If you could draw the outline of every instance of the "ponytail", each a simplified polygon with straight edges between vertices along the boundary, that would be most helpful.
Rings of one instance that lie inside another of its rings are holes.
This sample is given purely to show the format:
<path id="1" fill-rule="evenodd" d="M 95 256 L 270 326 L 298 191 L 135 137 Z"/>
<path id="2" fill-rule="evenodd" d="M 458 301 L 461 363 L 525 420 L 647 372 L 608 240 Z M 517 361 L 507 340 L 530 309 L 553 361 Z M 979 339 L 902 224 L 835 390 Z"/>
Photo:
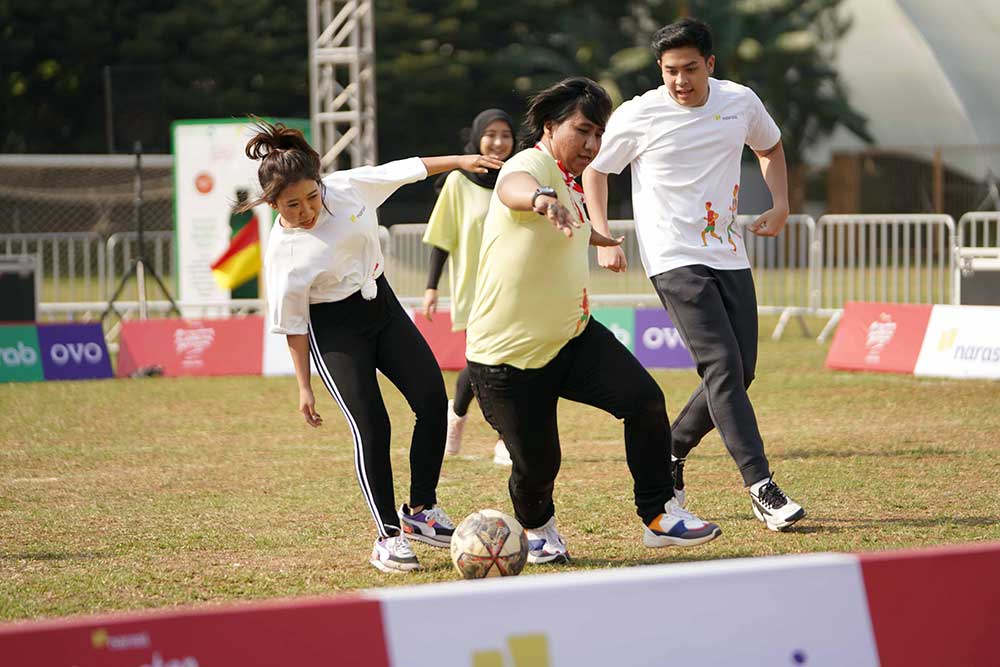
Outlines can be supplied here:
<path id="1" fill-rule="evenodd" d="M 281 123 L 271 123 L 255 116 L 251 116 L 254 122 L 255 135 L 246 143 L 245 152 L 248 158 L 260 162 L 258 177 L 262 192 L 257 199 L 245 202 L 238 207 L 237 211 L 247 211 L 263 203 L 273 205 L 284 188 L 291 183 L 303 180 L 320 182 L 320 156 L 309 144 L 300 130 L 289 128 Z"/>

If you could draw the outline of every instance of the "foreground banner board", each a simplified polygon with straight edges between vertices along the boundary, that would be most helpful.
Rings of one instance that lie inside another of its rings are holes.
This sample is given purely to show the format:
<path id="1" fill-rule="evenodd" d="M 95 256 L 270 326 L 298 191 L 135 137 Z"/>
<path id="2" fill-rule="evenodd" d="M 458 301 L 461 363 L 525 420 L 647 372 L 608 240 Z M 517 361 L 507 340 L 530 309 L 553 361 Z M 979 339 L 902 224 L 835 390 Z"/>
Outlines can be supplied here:
<path id="1" fill-rule="evenodd" d="M 1000 643 L 996 638 L 996 621 L 1000 613 L 1000 542 L 964 546 L 864 554 L 812 554 L 667 564 L 380 588 L 352 595 L 223 606 L 207 606 L 49 621 L 0 624 L 0 654 L 6 667 L 268 667 L 279 665 L 302 667 L 604 667 L 732 666 L 745 667 L 931 667 L 1000 664 Z M 428 642 L 427 614 L 447 633 Z M 947 608 L 947 613 L 928 613 L 928 607 Z M 528 613 L 542 602 L 546 613 Z M 776 617 L 781 619 L 781 632 L 774 631 Z"/>

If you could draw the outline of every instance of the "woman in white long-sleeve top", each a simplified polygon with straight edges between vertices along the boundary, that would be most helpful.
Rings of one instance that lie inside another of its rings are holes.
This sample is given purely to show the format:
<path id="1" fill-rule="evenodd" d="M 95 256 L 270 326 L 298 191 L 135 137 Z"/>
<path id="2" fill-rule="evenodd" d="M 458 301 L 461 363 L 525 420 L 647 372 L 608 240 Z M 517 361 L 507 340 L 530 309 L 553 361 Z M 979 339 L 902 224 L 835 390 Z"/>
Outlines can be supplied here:
<path id="1" fill-rule="evenodd" d="M 346 416 L 354 440 L 355 466 L 363 495 L 378 530 L 370 562 L 382 571 L 406 571 L 420 568 L 406 536 L 436 546 L 449 547 L 454 526 L 437 504 L 436 492 L 445 444 L 447 398 L 441 374 L 430 348 L 399 303 L 384 276 L 384 260 L 378 240 L 376 210 L 398 187 L 453 168 L 479 172 L 502 165 L 497 159 L 475 155 L 404 159 L 377 166 L 338 171 L 320 179 L 320 159 L 299 131 L 258 120 L 258 131 L 246 146 L 247 156 L 260 162 L 258 176 L 262 190 L 261 197 L 244 205 L 248 208 L 266 202 L 280 213 L 269 236 L 264 262 L 270 331 L 286 335 L 299 386 L 299 408 L 308 424 L 315 427 L 322 425 L 311 387 L 310 355 L 322 380 Z M 380 371 L 401 391 L 416 416 L 410 450 L 410 499 L 396 510 L 390 459 L 390 424 L 375 372 Z"/>

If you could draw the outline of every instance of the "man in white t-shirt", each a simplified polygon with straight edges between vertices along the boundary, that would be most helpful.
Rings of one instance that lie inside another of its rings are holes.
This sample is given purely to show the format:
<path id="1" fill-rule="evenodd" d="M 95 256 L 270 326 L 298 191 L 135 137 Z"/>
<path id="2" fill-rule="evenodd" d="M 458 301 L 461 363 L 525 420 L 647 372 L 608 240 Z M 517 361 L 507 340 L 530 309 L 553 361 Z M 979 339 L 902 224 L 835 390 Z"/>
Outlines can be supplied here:
<path id="1" fill-rule="evenodd" d="M 746 391 L 756 368 L 758 325 L 754 284 L 740 229 L 736 223 L 741 159 L 744 144 L 755 151 L 774 206 L 757 218 L 747 231 L 773 237 L 784 227 L 788 214 L 786 169 L 780 131 L 755 93 L 745 86 L 711 77 L 715 66 L 710 27 L 695 19 L 682 19 L 657 31 L 651 43 L 665 84 L 623 104 L 611 115 L 599 154 L 584 173 L 583 181 L 593 228 L 607 236 L 607 175 L 631 166 L 634 218 L 643 266 L 692 355 L 702 381 L 671 427 L 676 497 L 683 503 L 685 457 L 713 427 L 718 429 L 749 490 L 754 514 L 772 530 L 785 530 L 806 514 L 774 484 L 755 415 Z M 616 272 L 627 269 L 625 254 L 618 246 L 598 249 L 599 265 Z"/>

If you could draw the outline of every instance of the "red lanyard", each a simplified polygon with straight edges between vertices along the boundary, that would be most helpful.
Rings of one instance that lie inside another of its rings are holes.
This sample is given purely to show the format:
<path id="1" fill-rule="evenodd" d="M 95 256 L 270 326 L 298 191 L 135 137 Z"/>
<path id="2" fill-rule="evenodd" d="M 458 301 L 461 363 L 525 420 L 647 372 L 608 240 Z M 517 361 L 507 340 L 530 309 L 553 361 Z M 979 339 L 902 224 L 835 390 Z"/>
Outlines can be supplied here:
<path id="1" fill-rule="evenodd" d="M 581 201 L 585 201 L 584 196 L 584 191 L 582 187 L 577 181 L 573 174 L 566 169 L 561 161 L 556 160 L 557 165 L 563 177 L 565 184 L 570 191 L 579 195 Z M 581 222 L 587 222 L 580 207 L 577 203 L 574 197 L 571 196 Z M 548 150 L 543 147 L 540 143 L 536 143 L 534 148 L 542 151 L 548 153 Z"/>

